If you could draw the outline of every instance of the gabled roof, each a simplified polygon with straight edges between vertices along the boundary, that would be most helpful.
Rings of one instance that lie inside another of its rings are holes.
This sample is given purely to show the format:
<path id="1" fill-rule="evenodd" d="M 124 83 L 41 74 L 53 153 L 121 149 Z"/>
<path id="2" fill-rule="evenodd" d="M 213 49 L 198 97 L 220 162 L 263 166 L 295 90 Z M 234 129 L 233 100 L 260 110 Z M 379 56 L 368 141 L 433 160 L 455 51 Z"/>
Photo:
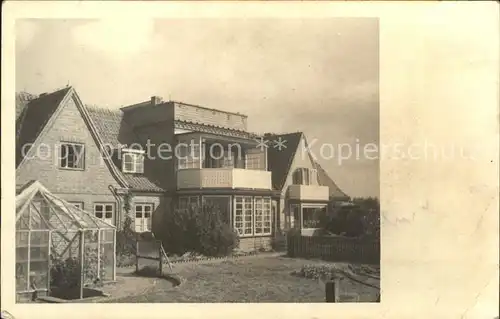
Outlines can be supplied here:
<path id="1" fill-rule="evenodd" d="M 304 134 L 301 132 L 294 132 L 296 133 L 280 134 L 265 134 L 265 140 L 269 141 L 268 156 L 268 170 L 272 171 L 272 185 L 275 190 L 282 190 L 284 186 L 295 156 Z M 329 187 L 330 199 L 345 198 L 349 198 L 336 184 L 322 167 L 312 157 L 311 159 L 313 166 L 318 170 L 318 182 L 320 185 Z M 281 139 L 286 147 L 280 149 L 273 147 L 275 142 Z"/>
<path id="2" fill-rule="evenodd" d="M 32 100 L 38 97 L 25 91 L 16 93 L 16 120 L 22 112 L 27 104 Z"/>
<path id="3" fill-rule="evenodd" d="M 95 107 L 86 107 L 88 113 L 95 127 L 97 132 L 105 145 L 109 145 L 115 148 L 119 147 L 121 145 L 129 145 L 133 143 L 140 143 L 140 141 L 132 129 L 132 127 L 123 120 L 123 113 L 118 110 L 112 110 Z M 159 182 L 141 174 L 129 174 L 121 171 L 121 167 L 117 167 L 117 171 L 122 175 L 132 190 L 159 192 L 164 191 Z M 113 165 L 119 165 L 119 163 L 113 163 Z"/>
<path id="4" fill-rule="evenodd" d="M 323 168 L 320 164 L 315 161 L 313 161 L 313 165 L 314 165 L 318 173 L 318 181 L 320 185 L 327 186 L 329 187 L 329 193 L 330 199 L 344 199 L 349 198 L 349 196 L 343 192 L 328 174 Z"/>
<path id="5" fill-rule="evenodd" d="M 33 143 L 45 126 L 66 96 L 71 88 L 68 87 L 48 94 L 42 95 L 37 98 L 28 101 L 20 99 L 19 106 L 16 105 L 16 112 L 18 108 L 21 110 L 16 122 L 16 147 L 16 160 L 16 168 L 22 160 L 21 147 L 19 147 L 29 143 Z"/>
<path id="6" fill-rule="evenodd" d="M 18 130 L 16 135 L 16 170 L 24 159 L 21 153 L 21 147 L 27 143 L 34 143 L 41 133 L 44 128 L 65 99 L 68 94 L 77 94 L 71 86 L 51 93 L 42 95 L 29 101 L 23 105 L 21 97 L 18 107 L 21 109 L 20 114 L 16 121 L 16 125 Z M 121 122 L 121 117 L 114 112 L 103 109 L 88 109 L 82 105 L 77 95 L 76 96 L 78 101 L 77 106 L 80 110 L 84 121 L 92 134 L 99 148 L 104 149 L 104 143 L 116 145 L 118 140 L 125 138 L 123 144 L 138 142 L 131 129 Z M 137 174 L 132 175 L 123 173 L 120 167 L 116 167 L 112 160 L 103 155 L 106 159 L 106 164 L 115 178 L 124 186 L 132 190 L 156 192 L 161 192 L 164 190 L 145 176 Z"/>
<path id="7" fill-rule="evenodd" d="M 66 201 L 54 195 L 38 181 L 30 181 L 27 185 L 23 186 L 21 191 L 16 197 L 16 230 L 26 230 L 31 229 L 35 225 L 35 229 L 54 230 L 60 230 L 64 229 L 70 231 L 93 229 L 115 229 L 116 227 L 96 217 L 89 213 L 70 204 Z M 37 209 L 29 209 L 35 202 L 42 203 L 54 214 L 57 215 L 57 218 L 48 218 L 49 216 L 43 214 Z M 30 220 L 36 223 L 29 223 Z"/>
<path id="8" fill-rule="evenodd" d="M 283 188 L 294 158 L 303 134 L 302 132 L 294 132 L 296 133 L 280 134 L 265 134 L 264 139 L 269 142 L 268 154 L 268 170 L 272 172 L 272 183 L 273 189 L 282 190 Z M 282 147 L 281 149 L 275 148 L 274 142 L 279 140 L 280 137 L 286 147 Z"/>

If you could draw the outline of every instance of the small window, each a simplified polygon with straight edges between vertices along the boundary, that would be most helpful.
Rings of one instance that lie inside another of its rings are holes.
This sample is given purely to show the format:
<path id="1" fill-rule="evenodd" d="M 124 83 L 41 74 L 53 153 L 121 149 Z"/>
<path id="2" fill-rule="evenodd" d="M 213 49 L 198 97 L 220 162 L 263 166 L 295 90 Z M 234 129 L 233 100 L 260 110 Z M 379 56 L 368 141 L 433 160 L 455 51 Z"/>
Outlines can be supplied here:
<path id="1" fill-rule="evenodd" d="M 123 155 L 122 166 L 123 172 L 128 173 L 143 173 L 144 171 L 144 155 L 139 153 L 133 153 L 125 152 Z"/>
<path id="2" fill-rule="evenodd" d="M 151 231 L 151 219 L 154 205 L 151 203 L 147 203 L 143 204 L 136 204 L 135 207 L 135 231 L 138 232 L 144 232 Z"/>
<path id="3" fill-rule="evenodd" d="M 81 202 L 70 201 L 69 203 L 74 206 L 81 210 L 85 209 L 84 208 L 84 204 L 85 203 Z"/>
<path id="4" fill-rule="evenodd" d="M 115 224 L 115 220 L 114 215 L 115 205 L 112 203 L 97 203 L 99 204 L 94 204 L 94 216 L 105 221 L 113 225 Z"/>
<path id="5" fill-rule="evenodd" d="M 82 170 L 84 169 L 85 155 L 85 149 L 83 144 L 71 143 L 62 143 L 60 147 L 59 160 L 60 168 L 67 169 Z"/>

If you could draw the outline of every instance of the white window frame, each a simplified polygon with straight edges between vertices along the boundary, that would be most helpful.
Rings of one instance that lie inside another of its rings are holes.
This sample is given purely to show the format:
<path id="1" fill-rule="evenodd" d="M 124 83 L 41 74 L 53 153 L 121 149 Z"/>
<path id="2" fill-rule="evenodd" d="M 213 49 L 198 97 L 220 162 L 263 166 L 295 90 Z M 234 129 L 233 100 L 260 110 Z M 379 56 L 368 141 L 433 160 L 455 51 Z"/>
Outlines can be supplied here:
<path id="1" fill-rule="evenodd" d="M 85 148 L 85 144 L 81 143 L 71 142 L 66 142 L 64 141 L 60 143 L 58 160 L 59 168 L 67 170 L 79 170 L 81 171 L 85 170 L 85 154 L 86 150 Z M 69 164 L 69 158 L 68 151 L 70 148 L 73 149 L 74 153 L 72 157 L 73 163 L 72 167 Z M 67 156 L 63 157 L 63 148 L 66 148 L 66 155 Z M 75 147 L 81 148 L 77 151 Z"/>
<path id="2" fill-rule="evenodd" d="M 104 221 L 108 221 L 110 218 L 107 217 L 106 214 L 108 212 L 106 208 L 108 207 L 106 206 L 110 206 L 112 207 L 111 214 L 112 214 L 111 219 L 111 223 L 112 225 L 116 225 L 116 210 L 115 203 L 111 202 L 97 202 L 99 203 L 94 203 L 93 208 L 94 208 L 93 212 L 95 217 L 100 219 Z M 102 213 L 102 217 L 98 217 L 96 213 L 96 207 L 99 206 L 103 206 Z"/>
<path id="3" fill-rule="evenodd" d="M 179 144 L 183 144 L 182 147 L 176 146 L 180 148 L 175 152 L 177 159 L 177 166 L 178 170 L 187 169 L 200 168 L 202 155 L 201 157 L 202 148 L 200 144 L 196 143 L 191 144 L 191 143 L 180 142 Z"/>
<path id="4" fill-rule="evenodd" d="M 238 233 L 240 237 L 254 237 L 254 222 L 253 218 L 254 214 L 254 200 L 252 196 L 234 196 L 234 210 L 233 227 Z M 238 203 L 241 204 L 241 208 L 238 208 Z M 252 206 L 249 208 L 245 206 L 250 205 Z M 250 229 L 250 233 L 245 232 Z M 238 217 L 241 217 L 241 220 L 238 220 Z M 241 199 L 240 203 L 237 202 Z"/>
<path id="5" fill-rule="evenodd" d="M 152 216 L 154 209 L 154 203 L 135 203 L 134 208 L 134 228 L 136 232 L 150 232 L 152 229 Z M 147 210 L 146 208 L 150 209 L 149 210 L 149 216 L 146 216 Z M 138 213 L 142 214 L 141 215 L 140 217 L 136 217 Z M 141 209 L 139 213 L 138 211 L 139 206 Z"/>
<path id="6" fill-rule="evenodd" d="M 266 236 L 272 234 L 272 205 L 270 197 L 254 197 L 254 236 Z M 262 224 L 258 227 L 258 223 Z M 268 227 L 265 226 L 268 222 Z M 266 232 L 267 227 L 268 229 Z"/>
<path id="7" fill-rule="evenodd" d="M 144 173 L 144 152 L 140 151 L 123 150 L 122 159 L 122 171 L 125 173 L 137 173 L 141 174 Z M 127 168 L 127 164 L 131 164 L 131 169 Z"/>
<path id="8" fill-rule="evenodd" d="M 261 170 L 261 154 L 255 153 L 251 153 L 249 154 L 245 154 L 245 167 L 246 169 L 257 170 Z"/>
<path id="9" fill-rule="evenodd" d="M 297 228 L 301 228 L 302 226 L 301 222 L 302 220 L 302 208 L 300 204 L 298 203 L 292 203 L 294 204 L 290 204 L 289 209 L 288 227 L 292 229 Z M 297 209 L 297 211 L 294 210 Z"/>

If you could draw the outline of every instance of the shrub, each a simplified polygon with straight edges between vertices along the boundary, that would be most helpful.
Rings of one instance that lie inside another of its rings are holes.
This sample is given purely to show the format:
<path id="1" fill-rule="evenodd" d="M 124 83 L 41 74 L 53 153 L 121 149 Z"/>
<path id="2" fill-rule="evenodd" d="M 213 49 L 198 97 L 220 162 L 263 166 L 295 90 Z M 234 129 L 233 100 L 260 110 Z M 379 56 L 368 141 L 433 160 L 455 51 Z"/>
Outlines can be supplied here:
<path id="1" fill-rule="evenodd" d="M 354 207 L 339 209 L 334 217 L 326 217 L 321 220 L 321 228 L 328 232 L 338 235 L 344 235 L 350 237 L 373 236 L 379 237 L 380 227 L 380 213 L 378 201 L 376 198 L 356 198 L 354 201 Z"/>
<path id="2" fill-rule="evenodd" d="M 334 264 L 315 264 L 311 265 L 307 265 L 303 266 L 300 270 L 294 273 L 295 275 L 311 279 L 320 279 L 331 278 L 345 272 L 345 269 L 341 268 L 341 267 Z"/>
<path id="3" fill-rule="evenodd" d="M 119 256 L 129 256 L 135 254 L 135 232 L 131 229 L 132 222 L 132 218 L 126 214 L 125 218 L 123 228 L 116 232 L 116 254 Z"/>
<path id="4" fill-rule="evenodd" d="M 81 278 L 80 274 L 81 272 L 81 262 L 79 257 L 69 257 L 65 259 L 56 258 L 51 254 L 51 285 L 63 289 L 70 289 L 79 287 Z M 99 268 L 98 270 L 98 259 L 97 248 L 87 247 L 85 249 L 85 254 L 83 266 L 84 284 L 96 284 L 101 283 L 101 278 L 105 278 L 106 272 L 106 263 L 109 262 L 102 253 L 100 257 Z"/>
<path id="5" fill-rule="evenodd" d="M 130 215 L 131 201 L 131 194 L 126 194 L 123 199 L 124 201 L 123 208 L 125 212 L 125 217 L 123 225 L 123 228 L 116 232 L 116 254 L 119 259 L 124 259 L 124 257 L 129 257 L 135 254 L 135 246 L 136 234 L 132 228 L 133 221 Z"/>
<path id="6" fill-rule="evenodd" d="M 209 205 L 198 206 L 194 205 L 186 209 L 175 209 L 169 214 L 165 218 L 164 232 L 162 236 L 163 244 L 167 252 L 181 255 L 187 252 L 194 252 L 209 256 L 219 256 L 228 255 L 238 246 L 239 242 L 238 235 L 225 220 L 224 215 L 218 207 Z"/>
<path id="7" fill-rule="evenodd" d="M 58 287 L 64 289 L 70 289 L 79 287 L 80 283 L 80 263 L 78 259 L 73 257 L 64 260 L 53 258 L 51 255 L 52 260 L 51 275 L 51 287 Z"/>

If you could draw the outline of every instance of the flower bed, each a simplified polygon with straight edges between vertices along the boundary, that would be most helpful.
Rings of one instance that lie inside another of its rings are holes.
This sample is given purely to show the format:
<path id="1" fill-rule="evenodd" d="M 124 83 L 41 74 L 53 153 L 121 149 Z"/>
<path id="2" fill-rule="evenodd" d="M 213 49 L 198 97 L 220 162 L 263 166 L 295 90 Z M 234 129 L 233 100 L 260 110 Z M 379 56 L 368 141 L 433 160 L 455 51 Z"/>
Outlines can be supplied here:
<path id="1" fill-rule="evenodd" d="M 343 266 L 336 264 L 311 264 L 309 265 L 304 265 L 299 271 L 295 271 L 291 274 L 301 277 L 312 279 L 322 279 L 331 278 L 340 273 L 345 273 L 347 270 L 347 266 Z"/>

